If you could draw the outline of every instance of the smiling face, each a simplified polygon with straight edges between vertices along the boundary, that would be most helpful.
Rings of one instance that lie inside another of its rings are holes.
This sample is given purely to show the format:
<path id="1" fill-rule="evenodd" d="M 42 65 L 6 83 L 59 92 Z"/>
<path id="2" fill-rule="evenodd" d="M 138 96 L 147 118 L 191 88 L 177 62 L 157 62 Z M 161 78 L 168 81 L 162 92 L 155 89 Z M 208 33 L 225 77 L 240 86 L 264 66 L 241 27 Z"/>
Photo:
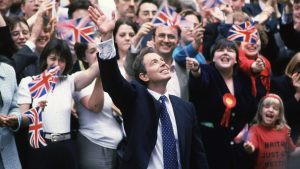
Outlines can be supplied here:
<path id="1" fill-rule="evenodd" d="M 256 57 L 258 55 L 261 48 L 261 41 L 259 38 L 258 41 L 254 44 L 246 42 L 242 42 L 241 45 L 242 50 L 245 52 L 246 56 L 251 57 Z"/>
<path id="2" fill-rule="evenodd" d="M 116 34 L 115 41 L 118 47 L 118 51 L 119 50 L 127 52 L 132 42 L 132 38 L 134 37 L 135 33 L 132 27 L 126 24 L 124 24 L 120 26 Z"/>
<path id="3" fill-rule="evenodd" d="M 233 69 L 234 66 L 237 62 L 237 58 L 236 51 L 234 49 L 230 48 L 225 48 L 221 49 L 217 49 L 214 54 L 213 61 L 217 69 L 221 70 L 224 69 Z"/>
<path id="4" fill-rule="evenodd" d="M 280 102 L 278 99 L 269 97 L 263 101 L 263 103 L 261 111 L 261 116 L 262 124 L 268 127 L 272 127 L 276 125 L 277 121 L 279 120 L 281 111 Z"/>
<path id="5" fill-rule="evenodd" d="M 293 18 L 294 22 L 300 22 L 300 3 L 294 3 L 293 8 Z"/>
<path id="6" fill-rule="evenodd" d="M 197 17 L 198 16 L 196 16 L 192 14 L 188 15 L 187 16 L 186 14 L 185 19 L 191 23 L 192 24 L 190 24 L 185 27 L 181 27 L 182 30 L 181 35 L 181 39 L 186 43 L 190 42 L 194 40 L 194 38 L 192 34 L 194 28 L 194 24 L 196 24 L 196 25 L 200 23 Z"/>
<path id="7" fill-rule="evenodd" d="M 42 51 L 42 50 L 46 45 L 49 42 L 51 34 L 51 29 L 50 25 L 46 27 L 44 27 L 39 36 L 36 42 L 36 46 L 37 50 Z"/>
<path id="8" fill-rule="evenodd" d="M 15 25 L 15 26 L 11 31 L 11 35 L 14 42 L 17 48 L 20 49 L 24 46 L 26 41 L 28 40 L 30 36 L 30 32 L 29 28 L 25 23 L 21 22 L 20 22 Z"/>
<path id="9" fill-rule="evenodd" d="M 171 77 L 170 71 L 170 67 L 167 65 L 162 57 L 155 53 L 149 53 L 145 55 L 143 61 L 146 71 L 146 73 L 141 73 L 140 78 L 141 79 L 149 84 L 147 85 L 149 86 L 153 84 L 164 82 L 167 82 Z"/>
<path id="10" fill-rule="evenodd" d="M 179 40 L 178 33 L 177 29 L 169 26 L 160 26 L 156 28 L 156 29 L 154 37 L 154 41 L 156 49 L 159 53 L 159 54 L 166 55 L 171 55 L 173 51 L 176 47 L 178 43 Z"/>

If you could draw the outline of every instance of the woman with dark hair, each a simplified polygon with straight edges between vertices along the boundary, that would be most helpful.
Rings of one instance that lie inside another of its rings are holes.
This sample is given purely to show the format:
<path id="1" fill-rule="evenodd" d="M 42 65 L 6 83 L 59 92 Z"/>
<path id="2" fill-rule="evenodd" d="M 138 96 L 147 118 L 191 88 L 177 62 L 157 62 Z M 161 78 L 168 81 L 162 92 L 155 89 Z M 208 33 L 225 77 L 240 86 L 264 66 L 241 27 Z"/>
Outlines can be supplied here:
<path id="1" fill-rule="evenodd" d="M 77 144 L 80 168 L 85 169 L 100 169 L 98 168 L 112 169 L 116 169 L 116 156 L 117 158 L 116 150 L 119 142 L 121 141 L 122 137 L 121 125 L 115 120 L 113 110 L 114 106 L 110 97 L 107 93 L 103 91 L 102 82 L 99 76 L 87 87 L 75 93 L 75 100 L 77 108 L 77 112 L 79 113 L 79 132 L 77 138 Z M 78 44 L 75 44 L 75 51 L 77 56 L 83 63 L 86 69 L 94 63 L 97 62 L 97 55 L 98 51 L 95 44 L 87 43 L 89 44 L 84 43 Z"/>
<path id="2" fill-rule="evenodd" d="M 255 99 L 251 93 L 251 83 L 250 78 L 240 72 L 238 62 L 238 48 L 234 42 L 223 39 L 218 41 L 215 45 L 212 51 L 212 63 L 206 65 L 204 64 L 199 64 L 195 59 L 187 58 L 187 68 L 191 70 L 189 83 L 190 95 L 190 100 L 195 106 L 198 113 L 198 119 L 209 164 L 209 169 L 244 169 L 251 165 L 246 164 L 249 159 L 241 144 L 233 141 L 234 139 L 247 123 L 251 121 L 255 112 Z"/>
<path id="3" fill-rule="evenodd" d="M 30 107 L 37 107 L 40 102 L 47 102 L 47 106 L 44 108 L 42 117 L 43 121 L 43 129 L 47 146 L 37 149 L 33 149 L 31 154 L 29 168 L 32 169 L 54 169 L 52 168 L 61 169 L 75 169 L 79 167 L 77 165 L 76 154 L 70 132 L 70 123 L 71 111 L 73 103 L 73 97 L 76 91 L 78 91 L 90 84 L 99 73 L 99 71 L 97 63 L 91 65 L 89 69 L 73 75 L 68 75 L 72 68 L 72 58 L 69 46 L 64 40 L 55 39 L 50 40 L 42 52 L 40 58 L 40 67 L 42 72 L 52 67 L 59 67 L 59 78 L 54 90 L 45 95 L 36 98 L 32 98 L 28 85 L 34 77 L 29 77 L 23 78 L 19 86 L 18 97 L 19 95 L 18 102 L 21 112 L 28 111 Z"/>
<path id="4" fill-rule="evenodd" d="M 4 20 L 2 16 L 0 16 L 0 36 L 1 34 L 0 48 L 1 54 L 11 58 L 14 53 L 15 53 L 24 46 L 26 41 L 29 39 L 30 35 L 30 30 L 29 26 L 26 21 L 23 17 L 15 16 L 10 17 L 5 20 Z"/>
<path id="5" fill-rule="evenodd" d="M 21 78 L 38 74 L 39 73 L 38 64 L 38 57 L 48 41 L 49 41 L 51 32 L 51 26 L 49 21 L 49 17 L 46 12 L 53 6 L 51 2 L 46 1 L 42 3 L 42 4 L 36 14 L 35 24 L 33 25 L 31 30 L 24 18 L 15 16 L 7 18 L 5 22 L 2 16 L 0 16 L 0 38 L 1 36 L 0 45 L 0 54 L 4 55 L 9 59 L 9 63 L 14 67 L 17 75 L 17 81 L 19 82 Z"/>
<path id="6" fill-rule="evenodd" d="M 115 44 L 116 52 L 117 50 L 118 64 L 120 69 L 123 76 L 126 77 L 126 73 L 124 67 L 125 59 L 127 55 L 129 49 L 132 43 L 132 40 L 135 35 L 136 34 L 138 29 L 136 24 L 130 20 L 128 19 L 118 19 L 116 22 L 115 27 L 113 31 L 113 35 Z"/>

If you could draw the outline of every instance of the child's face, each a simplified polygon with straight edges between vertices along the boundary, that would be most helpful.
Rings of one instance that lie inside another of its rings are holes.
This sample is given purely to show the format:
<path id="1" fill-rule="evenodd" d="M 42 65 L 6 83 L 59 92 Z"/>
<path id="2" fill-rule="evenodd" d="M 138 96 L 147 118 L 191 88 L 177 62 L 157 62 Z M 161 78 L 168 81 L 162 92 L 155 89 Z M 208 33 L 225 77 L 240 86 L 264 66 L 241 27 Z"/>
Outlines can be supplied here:
<path id="1" fill-rule="evenodd" d="M 241 47 L 244 51 L 246 55 L 251 57 L 252 56 L 257 56 L 257 55 L 259 52 L 261 48 L 261 42 L 259 39 L 256 44 L 252 44 L 247 42 L 243 42 L 241 43 Z"/>
<path id="2" fill-rule="evenodd" d="M 278 100 L 277 99 L 277 103 L 275 102 L 266 102 L 266 100 L 263 104 L 261 113 L 262 119 L 263 126 L 264 125 L 269 127 L 273 127 L 274 126 L 276 121 L 279 119 L 280 109 L 280 104 Z"/>

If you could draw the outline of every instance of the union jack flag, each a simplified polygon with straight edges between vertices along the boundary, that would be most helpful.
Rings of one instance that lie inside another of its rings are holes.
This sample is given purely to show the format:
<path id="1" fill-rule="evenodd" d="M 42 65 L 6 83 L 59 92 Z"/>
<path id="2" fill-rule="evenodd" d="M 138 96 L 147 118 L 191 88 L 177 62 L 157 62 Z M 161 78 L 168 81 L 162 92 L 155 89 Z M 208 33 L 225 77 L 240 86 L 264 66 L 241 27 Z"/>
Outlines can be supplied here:
<path id="1" fill-rule="evenodd" d="M 36 148 L 44 147 L 48 145 L 43 137 L 44 136 L 42 120 L 42 114 L 43 108 L 41 107 L 35 107 L 26 112 L 25 113 L 29 120 L 29 129 L 28 133 L 29 137 L 29 142 L 31 146 L 31 147 Z"/>
<path id="2" fill-rule="evenodd" d="M 239 25 L 233 25 L 230 29 L 228 34 L 227 39 L 233 41 L 246 42 L 254 44 L 256 43 L 258 39 L 258 35 L 257 30 L 254 23 L 249 21 L 247 21 Z"/>
<path id="3" fill-rule="evenodd" d="M 46 94 L 52 90 L 54 90 L 56 84 L 58 80 L 58 76 L 59 68 L 58 66 L 54 67 L 51 67 L 43 72 L 43 73 L 34 78 L 33 81 L 28 84 L 29 89 L 32 98 L 37 98 L 42 96 Z"/>
<path id="4" fill-rule="evenodd" d="M 168 4 L 164 3 L 160 8 L 160 9 L 156 17 L 153 19 L 152 23 L 157 26 L 161 25 L 170 26 L 176 26 L 180 25 L 180 22 L 185 20 L 184 17 L 183 17 L 176 12 L 174 7 L 169 6 Z"/>
<path id="5" fill-rule="evenodd" d="M 69 20 L 63 21 L 65 22 L 58 23 L 57 28 L 57 30 L 62 39 L 66 40 L 71 43 L 74 44 L 77 42 L 82 43 L 93 43 L 95 42 L 94 37 L 96 28 L 95 26 L 89 17 L 83 17 L 85 18 L 81 18 Z"/>
<path id="6" fill-rule="evenodd" d="M 221 4 L 228 4 L 231 2 L 228 0 L 202 0 L 202 7 L 206 9 L 214 8 L 215 7 Z"/>

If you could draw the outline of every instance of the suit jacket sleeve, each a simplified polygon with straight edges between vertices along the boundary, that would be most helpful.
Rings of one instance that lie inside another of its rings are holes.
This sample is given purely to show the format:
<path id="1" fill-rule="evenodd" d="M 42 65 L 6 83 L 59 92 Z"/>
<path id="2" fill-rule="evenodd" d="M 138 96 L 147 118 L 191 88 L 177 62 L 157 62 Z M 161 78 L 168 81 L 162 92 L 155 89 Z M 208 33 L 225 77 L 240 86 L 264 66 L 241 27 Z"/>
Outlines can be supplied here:
<path id="1" fill-rule="evenodd" d="M 131 86 L 129 82 L 127 82 L 121 74 L 119 69 L 118 67 L 117 60 L 114 56 L 114 58 L 106 60 L 99 58 L 98 58 L 100 73 L 102 80 L 104 91 L 106 91 L 111 97 L 116 106 L 121 109 L 121 111 L 128 108 L 132 103 L 133 99 L 127 99 L 130 98 L 135 98 L 135 89 Z"/>
<path id="2" fill-rule="evenodd" d="M 13 55 L 15 71 L 16 71 L 16 74 L 20 74 L 24 69 L 26 67 L 31 64 L 35 63 L 38 58 L 37 54 L 35 54 L 26 44 L 25 46 L 18 51 L 18 52 Z"/>

